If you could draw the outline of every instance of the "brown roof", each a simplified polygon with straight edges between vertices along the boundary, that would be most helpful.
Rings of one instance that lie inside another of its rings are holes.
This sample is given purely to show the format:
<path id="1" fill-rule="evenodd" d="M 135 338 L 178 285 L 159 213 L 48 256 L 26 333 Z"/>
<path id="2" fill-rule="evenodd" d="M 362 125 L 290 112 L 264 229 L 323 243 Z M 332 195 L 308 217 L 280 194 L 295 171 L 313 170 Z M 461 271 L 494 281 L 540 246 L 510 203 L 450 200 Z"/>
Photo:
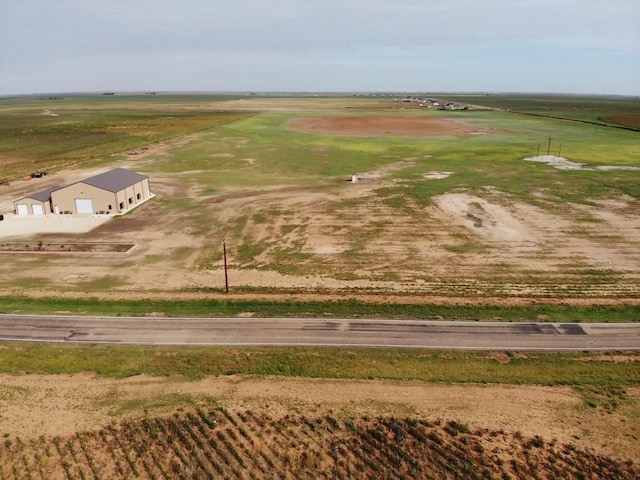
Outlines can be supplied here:
<path id="1" fill-rule="evenodd" d="M 81 181 L 81 182 L 115 193 L 141 181 L 148 178 L 147 176 L 121 168 L 116 168 L 114 169 Z"/>

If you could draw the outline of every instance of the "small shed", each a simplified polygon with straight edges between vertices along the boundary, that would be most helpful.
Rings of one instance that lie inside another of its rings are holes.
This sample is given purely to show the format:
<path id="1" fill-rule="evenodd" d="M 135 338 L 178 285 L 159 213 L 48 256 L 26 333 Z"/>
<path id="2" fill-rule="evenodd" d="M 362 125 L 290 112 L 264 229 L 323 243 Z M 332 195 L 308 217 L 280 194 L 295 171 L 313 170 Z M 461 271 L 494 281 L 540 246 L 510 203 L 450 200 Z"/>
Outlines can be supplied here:
<path id="1" fill-rule="evenodd" d="M 119 214 L 127 211 L 148 200 L 151 196 L 148 177 L 144 175 L 122 168 L 117 168 L 58 189 L 51 193 L 51 203 L 56 213 L 84 214 Z"/>
<path id="2" fill-rule="evenodd" d="M 14 210 L 17 215 L 46 215 L 52 213 L 51 204 L 51 196 L 52 192 L 62 187 L 58 186 L 53 186 L 20 199 L 14 202 Z"/>

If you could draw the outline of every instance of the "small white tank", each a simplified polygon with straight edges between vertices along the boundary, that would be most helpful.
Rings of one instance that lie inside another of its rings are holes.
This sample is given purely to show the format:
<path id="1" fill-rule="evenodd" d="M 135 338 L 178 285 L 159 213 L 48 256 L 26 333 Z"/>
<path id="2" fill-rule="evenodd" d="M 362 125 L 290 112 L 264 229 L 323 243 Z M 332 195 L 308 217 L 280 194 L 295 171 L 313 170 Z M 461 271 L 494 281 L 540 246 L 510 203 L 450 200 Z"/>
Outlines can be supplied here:
<path id="1" fill-rule="evenodd" d="M 357 174 L 353 174 L 355 175 L 352 175 L 351 180 L 352 183 L 357 183 L 359 180 L 359 178 Z"/>

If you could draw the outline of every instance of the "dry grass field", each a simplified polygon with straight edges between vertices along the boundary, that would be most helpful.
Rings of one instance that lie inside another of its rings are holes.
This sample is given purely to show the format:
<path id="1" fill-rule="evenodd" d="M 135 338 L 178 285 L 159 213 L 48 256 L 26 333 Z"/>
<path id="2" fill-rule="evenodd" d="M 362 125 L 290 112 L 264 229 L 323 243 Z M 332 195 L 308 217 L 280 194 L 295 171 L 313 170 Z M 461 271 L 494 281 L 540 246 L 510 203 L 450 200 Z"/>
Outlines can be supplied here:
<path id="1" fill-rule="evenodd" d="M 177 297 L 196 291 L 222 291 L 222 241 L 227 240 L 232 292 L 249 294 L 365 295 L 369 294 L 428 295 L 442 298 L 493 297 L 619 299 L 623 303 L 638 299 L 640 272 L 640 207 L 637 195 L 639 155 L 636 132 L 599 132 L 597 127 L 563 123 L 556 120 L 513 117 L 501 112 L 429 113 L 395 109 L 389 114 L 362 110 L 355 116 L 347 99 L 240 99 L 179 105 L 186 123 L 200 130 L 208 112 L 230 107 L 254 111 L 250 117 L 217 114 L 212 128 L 94 157 L 81 169 L 56 168 L 46 178 L 2 186 L 0 207 L 7 213 L 16 197 L 54 183 L 64 184 L 116 165 L 149 174 L 156 200 L 83 234 L 44 234 L 28 238 L 48 243 L 83 242 L 136 243 L 128 254 L 74 255 L 70 254 L 4 255 L 0 270 L 0 290 L 6 294 L 54 295 L 62 285 L 68 294 L 120 297 L 168 292 Z M 568 156 L 589 166 L 624 167 L 632 170 L 561 171 L 550 166 L 522 161 L 550 131 L 558 132 Z M 77 115 L 76 107 L 59 113 L 54 119 Z M 145 116 L 121 119 L 127 128 Z M 103 98 L 91 118 L 105 109 Z M 175 134 L 179 129 L 173 118 L 169 130 Z M 116 107 L 135 107 L 134 99 Z M 145 129 L 163 123 L 155 118 Z M 359 183 L 345 181 L 358 173 Z M 616 153 L 603 159 L 606 148 Z"/>

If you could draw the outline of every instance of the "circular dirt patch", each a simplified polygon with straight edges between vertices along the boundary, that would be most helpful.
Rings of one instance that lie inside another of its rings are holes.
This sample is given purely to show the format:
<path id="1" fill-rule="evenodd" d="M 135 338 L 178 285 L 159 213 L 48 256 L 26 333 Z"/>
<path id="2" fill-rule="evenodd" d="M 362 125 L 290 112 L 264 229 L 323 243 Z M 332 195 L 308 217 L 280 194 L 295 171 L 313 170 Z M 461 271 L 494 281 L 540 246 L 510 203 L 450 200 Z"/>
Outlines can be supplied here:
<path id="1" fill-rule="evenodd" d="M 288 123 L 289 127 L 306 132 L 313 133 L 367 136 L 451 136 L 478 135 L 492 133 L 491 129 L 475 127 L 463 121 L 446 117 L 392 116 L 334 116 L 330 117 L 307 117 L 294 119 Z"/>

